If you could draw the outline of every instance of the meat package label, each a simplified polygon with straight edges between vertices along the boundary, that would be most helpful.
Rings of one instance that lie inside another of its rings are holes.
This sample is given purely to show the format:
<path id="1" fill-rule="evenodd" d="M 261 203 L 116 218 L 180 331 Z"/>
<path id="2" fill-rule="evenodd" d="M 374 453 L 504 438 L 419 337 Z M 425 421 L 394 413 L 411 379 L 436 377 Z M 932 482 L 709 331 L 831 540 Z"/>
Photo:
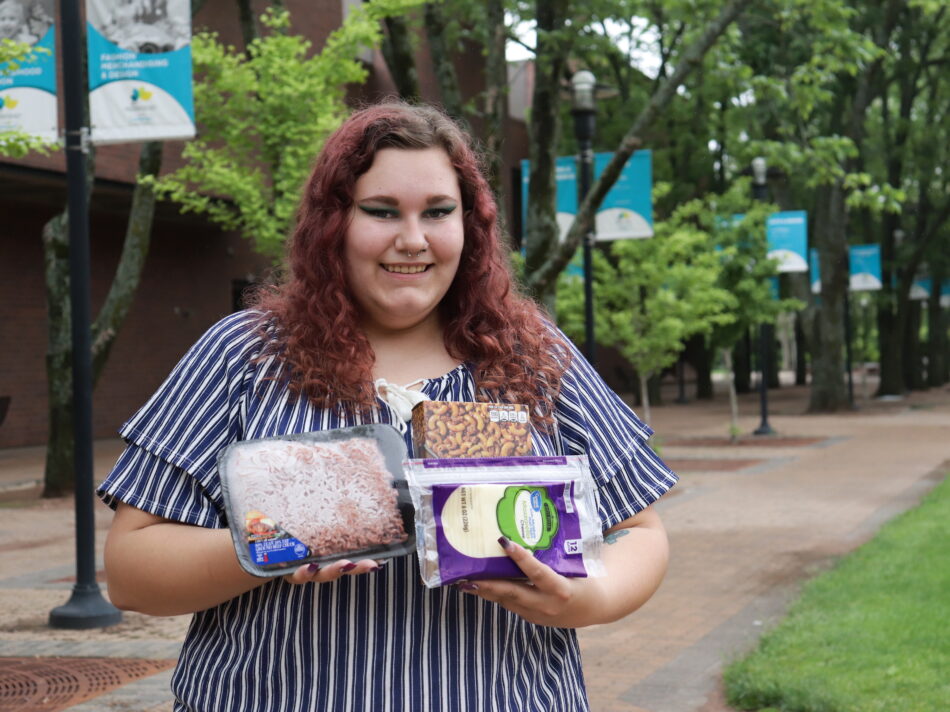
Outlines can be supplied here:
<path id="1" fill-rule="evenodd" d="M 310 556 L 311 552 L 307 546 L 277 525 L 274 520 L 258 511 L 252 511 L 247 513 L 245 520 L 250 558 L 255 564 L 263 567 L 276 564 L 283 564 L 304 559 Z"/>

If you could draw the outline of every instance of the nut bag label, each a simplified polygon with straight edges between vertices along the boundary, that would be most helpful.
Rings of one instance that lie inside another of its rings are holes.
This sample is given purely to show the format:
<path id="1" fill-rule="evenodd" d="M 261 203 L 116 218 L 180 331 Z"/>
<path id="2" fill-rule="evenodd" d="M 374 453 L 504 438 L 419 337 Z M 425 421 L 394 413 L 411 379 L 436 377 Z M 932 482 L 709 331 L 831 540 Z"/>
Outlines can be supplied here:
<path id="1" fill-rule="evenodd" d="M 477 458 L 523 456 L 529 455 L 533 450 L 528 411 L 524 405 L 517 404 L 441 401 L 423 401 L 413 408 L 412 423 L 414 452 L 420 458 Z"/>
<path id="2" fill-rule="evenodd" d="M 440 575 L 443 584 L 463 579 L 523 577 L 523 573 L 505 553 L 498 542 L 499 537 L 504 536 L 531 551 L 537 559 L 550 566 L 558 573 L 569 576 L 586 576 L 580 523 L 573 503 L 572 482 L 536 482 L 514 484 L 433 484 L 432 494 Z"/>

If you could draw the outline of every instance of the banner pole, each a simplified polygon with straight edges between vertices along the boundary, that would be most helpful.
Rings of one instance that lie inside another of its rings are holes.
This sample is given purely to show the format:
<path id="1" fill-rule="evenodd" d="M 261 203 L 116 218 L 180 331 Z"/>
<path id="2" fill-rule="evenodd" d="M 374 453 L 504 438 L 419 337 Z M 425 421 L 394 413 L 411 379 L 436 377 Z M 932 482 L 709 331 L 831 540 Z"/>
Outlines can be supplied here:
<path id="1" fill-rule="evenodd" d="M 121 622 L 121 612 L 103 598 L 96 580 L 95 551 L 95 527 L 93 505 L 92 392 L 89 273 L 89 216 L 86 178 L 87 129 L 84 125 L 84 91 L 82 51 L 82 21 L 78 0 L 60 0 L 62 32 L 64 101 L 66 130 L 65 137 L 67 172 L 69 249 L 74 429 L 74 461 L 77 576 L 69 602 L 50 611 L 49 626 L 56 628 L 83 629 L 109 626 Z"/>

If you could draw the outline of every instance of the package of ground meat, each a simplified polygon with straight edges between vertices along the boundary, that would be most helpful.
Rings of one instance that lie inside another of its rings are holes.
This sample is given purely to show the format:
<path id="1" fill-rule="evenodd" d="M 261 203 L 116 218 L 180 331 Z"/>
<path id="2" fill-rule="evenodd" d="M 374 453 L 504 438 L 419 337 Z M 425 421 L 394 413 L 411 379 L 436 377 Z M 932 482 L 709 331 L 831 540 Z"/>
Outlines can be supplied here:
<path id="1" fill-rule="evenodd" d="M 561 575 L 573 577 L 599 576 L 604 574 L 601 552 L 603 538 L 596 502 L 596 491 L 586 456 L 456 459 L 410 459 L 406 465 L 416 516 L 416 543 L 422 579 L 427 586 L 435 587 L 459 581 L 496 578 L 523 578 L 524 574 L 505 553 L 498 540 L 503 536 L 531 551 L 535 557 Z"/>
<path id="2" fill-rule="evenodd" d="M 407 454 L 404 439 L 389 425 L 366 425 L 340 429 L 236 442 L 224 449 L 218 459 L 228 521 L 239 560 L 244 569 L 257 576 L 279 576 L 311 562 L 323 565 L 342 559 L 389 558 L 414 552 L 413 508 L 402 466 Z"/>

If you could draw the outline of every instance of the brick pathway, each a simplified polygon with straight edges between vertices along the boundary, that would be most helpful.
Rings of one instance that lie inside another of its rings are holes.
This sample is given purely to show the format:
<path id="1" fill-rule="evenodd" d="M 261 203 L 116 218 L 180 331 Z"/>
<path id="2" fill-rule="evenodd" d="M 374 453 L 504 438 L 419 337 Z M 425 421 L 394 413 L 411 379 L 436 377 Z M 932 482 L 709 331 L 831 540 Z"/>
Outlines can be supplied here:
<path id="1" fill-rule="evenodd" d="M 805 416 L 806 389 L 784 388 L 771 394 L 770 422 L 782 438 L 758 441 L 748 436 L 735 446 L 721 443 L 728 430 L 728 407 L 723 397 L 710 404 L 666 405 L 654 408 L 654 424 L 664 458 L 676 465 L 682 483 L 657 505 L 671 537 L 671 569 L 660 591 L 643 609 L 622 622 L 580 632 L 592 709 L 596 712 L 724 712 L 717 683 L 722 663 L 752 645 L 760 632 L 779 619 L 801 582 L 869 538 L 886 519 L 914 505 L 937 480 L 936 469 L 950 459 L 950 389 L 920 393 L 898 403 L 868 402 L 857 412 L 831 416 Z M 0 450 L 0 660 L 30 656 L 124 657 L 158 660 L 174 658 L 188 618 L 157 619 L 128 613 L 120 626 L 89 632 L 54 631 L 45 626 L 49 610 L 68 599 L 73 572 L 72 505 L 68 500 L 36 500 L 34 486 L 42 471 L 42 450 Z M 168 671 L 134 681 L 69 709 L 75 712 L 169 711 Z M 758 398 L 752 394 L 741 399 L 741 429 L 748 434 L 758 425 Z M 101 476 L 117 456 L 118 442 L 97 443 L 97 474 Z M 111 513 L 97 504 L 97 541 L 100 551 Z"/>

